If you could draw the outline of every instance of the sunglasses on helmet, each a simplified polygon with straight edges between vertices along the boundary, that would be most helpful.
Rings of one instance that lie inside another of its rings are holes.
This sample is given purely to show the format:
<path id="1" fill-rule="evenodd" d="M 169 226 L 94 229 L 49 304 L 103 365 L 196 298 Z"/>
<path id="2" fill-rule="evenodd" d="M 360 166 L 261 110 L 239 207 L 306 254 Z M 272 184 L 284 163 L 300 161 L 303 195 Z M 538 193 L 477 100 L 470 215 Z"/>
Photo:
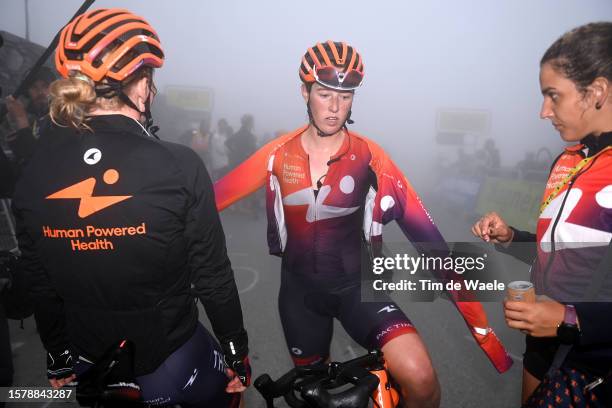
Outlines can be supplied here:
<path id="1" fill-rule="evenodd" d="M 364 76 L 358 71 L 354 69 L 347 72 L 340 72 L 335 67 L 329 66 L 318 68 L 314 67 L 313 72 L 316 82 L 326 87 L 338 90 L 353 90 L 357 88 L 362 84 Z"/>

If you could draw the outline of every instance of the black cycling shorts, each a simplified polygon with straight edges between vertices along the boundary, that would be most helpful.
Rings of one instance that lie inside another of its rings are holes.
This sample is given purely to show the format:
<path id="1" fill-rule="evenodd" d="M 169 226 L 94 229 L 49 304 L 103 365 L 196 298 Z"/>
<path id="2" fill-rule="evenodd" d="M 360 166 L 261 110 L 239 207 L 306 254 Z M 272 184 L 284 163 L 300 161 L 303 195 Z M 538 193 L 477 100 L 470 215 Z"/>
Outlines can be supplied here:
<path id="1" fill-rule="evenodd" d="M 229 394 L 224 391 L 229 380 L 225 373 L 225 365 L 221 349 L 216 341 L 201 324 L 198 324 L 194 335 L 178 349 L 174 352 L 152 373 L 136 377 L 136 381 L 141 389 L 143 401 L 151 406 L 162 406 L 179 404 L 183 407 L 189 408 L 204 407 L 237 407 L 239 402 L 240 394 Z M 77 377 L 87 371 L 92 365 L 79 358 L 74 368 Z"/>
<path id="2" fill-rule="evenodd" d="M 340 288 L 327 289 L 321 281 L 291 276 L 291 272 L 283 270 L 279 298 L 279 311 L 287 345 L 295 365 L 312 365 L 323 362 L 328 359 L 333 328 L 333 318 L 338 319 L 346 331 L 358 344 L 367 349 L 381 348 L 390 340 L 402 334 L 417 332 L 410 320 L 392 300 L 380 302 L 361 302 L 361 286 L 358 281 Z"/>

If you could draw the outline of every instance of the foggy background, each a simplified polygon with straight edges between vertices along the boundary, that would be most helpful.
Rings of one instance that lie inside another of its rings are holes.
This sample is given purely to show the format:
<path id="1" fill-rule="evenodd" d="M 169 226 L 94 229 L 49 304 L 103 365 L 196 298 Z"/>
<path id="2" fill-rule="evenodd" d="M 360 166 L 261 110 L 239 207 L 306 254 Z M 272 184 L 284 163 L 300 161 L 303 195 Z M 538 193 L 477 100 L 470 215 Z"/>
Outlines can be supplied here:
<path id="1" fill-rule="evenodd" d="M 365 81 L 354 99 L 352 129 L 380 143 L 413 183 L 447 241 L 471 241 L 470 226 L 484 211 L 497 210 L 514 226 L 534 230 L 537 210 L 550 163 L 565 145 L 548 121 L 540 120 L 539 59 L 550 44 L 567 30 L 590 21 L 612 20 L 612 0 L 464 1 L 307 1 L 191 1 L 171 0 L 97 1 L 92 8 L 124 7 L 146 18 L 158 31 L 166 56 L 164 67 L 156 71 L 155 81 L 159 91 L 158 106 L 171 86 L 199 87 L 212 90 L 214 101 L 210 113 L 214 129 L 219 118 L 226 118 L 235 131 L 240 127 L 240 117 L 247 112 L 255 117 L 254 133 L 261 143 L 280 130 L 290 131 L 307 122 L 306 109 L 300 93 L 299 64 L 307 47 L 324 40 L 346 41 L 360 51 L 365 63 Z M 516 362 L 505 375 L 498 375 L 475 344 L 458 313 L 448 302 L 411 303 L 400 295 L 394 298 L 415 324 L 428 347 L 442 385 L 442 407 L 518 407 L 524 335 L 506 328 L 500 303 L 485 303 L 491 324 Z M 262 195 L 255 195 L 250 205 L 221 213 L 229 254 L 236 277 L 248 331 L 255 376 L 268 371 L 274 379 L 291 367 L 277 312 L 280 261 L 267 255 Z M 44 354 L 31 317 L 22 331 L 15 320 L 11 326 L 16 385 L 44 385 Z M 81 0 L 29 0 L 29 40 L 45 47 L 81 4 Z M 26 38 L 24 0 L 0 0 L 0 30 Z M 345 360 L 363 352 L 337 324 L 331 350 L 333 359 Z M 161 139 L 176 140 L 194 123 L 171 123 L 178 115 L 157 115 Z M 385 228 L 385 242 L 406 246 L 406 240 L 394 225 Z M 484 145 L 491 138 L 499 155 L 498 163 L 482 162 Z M 247 392 L 248 406 L 261 407 L 263 403 L 252 387 Z M 527 265 L 508 264 L 516 270 L 516 280 L 528 279 Z M 47 402 L 40 407 L 61 406 Z"/>
<path id="2" fill-rule="evenodd" d="M 549 0 L 527 1 L 364 1 L 334 2 L 314 0 L 305 4 L 289 1 L 221 1 L 149 0 L 115 1 L 99 0 L 92 7 L 125 7 L 147 19 L 157 30 L 166 54 L 165 66 L 156 73 L 156 81 L 162 93 L 166 84 L 211 87 L 214 91 L 213 123 L 225 116 L 236 130 L 241 115 L 248 112 L 255 116 L 255 135 L 272 134 L 278 130 L 291 130 L 306 122 L 305 107 L 299 91 L 298 67 L 305 49 L 320 40 L 343 40 L 356 47 L 364 58 L 366 78 L 363 87 L 358 90 L 353 108 L 354 130 L 377 141 L 388 151 L 417 187 L 428 185 L 421 179 L 440 151 L 446 162 L 456 157 L 435 145 L 436 115 L 440 109 L 482 109 L 490 114 L 490 131 L 476 140 L 475 150 L 486 137 L 493 137 L 500 151 L 502 166 L 515 164 L 528 151 L 547 145 L 555 152 L 562 146 L 559 136 L 548 123 L 538 118 L 541 99 L 538 82 L 539 59 L 547 47 L 564 32 L 580 24 L 612 18 L 612 2 L 608 0 L 568 1 Z M 78 0 L 47 1 L 29 0 L 30 40 L 45 46 L 82 3 Z M 24 0 L 2 0 L 0 7 L 0 29 L 25 37 Z M 171 140 L 177 136 L 165 134 L 162 122 L 161 137 Z"/>

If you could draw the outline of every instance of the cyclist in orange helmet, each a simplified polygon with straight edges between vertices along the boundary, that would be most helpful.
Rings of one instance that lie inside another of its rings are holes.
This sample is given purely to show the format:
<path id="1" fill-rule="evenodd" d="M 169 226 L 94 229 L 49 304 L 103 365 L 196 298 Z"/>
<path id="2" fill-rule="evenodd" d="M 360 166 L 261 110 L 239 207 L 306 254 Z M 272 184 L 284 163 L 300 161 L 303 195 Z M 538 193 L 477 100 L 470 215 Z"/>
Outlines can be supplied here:
<path id="1" fill-rule="evenodd" d="M 56 55 L 56 66 L 63 78 L 51 84 L 50 128 L 43 130 L 39 147 L 16 189 L 14 204 L 22 261 L 36 299 L 35 315 L 42 342 L 48 353 L 48 379 L 55 388 L 75 380 L 84 382 L 98 361 L 104 361 L 107 352 L 126 338 L 134 345 L 134 365 L 113 378 L 119 386 L 138 389 L 144 402 L 155 406 L 179 404 L 189 407 L 234 407 L 249 380 L 248 347 L 240 303 L 215 203 L 211 180 L 200 158 L 191 149 L 152 137 L 147 128 L 150 124 L 150 103 L 154 95 L 153 70 L 163 65 L 164 54 L 156 31 L 142 18 L 124 9 L 98 9 L 79 16 L 63 29 Z M 202 302 L 220 345 L 198 321 L 196 297 Z"/>
<path id="2" fill-rule="evenodd" d="M 364 243 L 375 249 L 382 244 L 382 225 L 394 220 L 420 251 L 427 252 L 420 243 L 430 243 L 445 248 L 444 240 L 406 178 L 385 152 L 374 142 L 347 129 L 355 92 L 364 80 L 364 65 L 361 56 L 353 47 L 343 42 L 328 41 L 309 47 L 302 59 L 299 74 L 303 83 L 301 90 L 309 116 L 309 123 L 270 142 L 215 184 L 217 207 L 223 209 L 265 184 L 267 192 L 268 238 L 270 253 L 282 257 L 279 310 L 286 341 L 295 365 L 301 366 L 319 364 L 328 360 L 334 319 L 339 320 L 349 335 L 366 349 L 382 348 L 391 375 L 401 388 L 406 406 L 437 407 L 440 402 L 440 387 L 428 351 L 412 323 L 397 305 L 383 292 L 372 302 L 363 301 L 361 295 L 361 257 Z M 488 324 L 485 312 L 478 302 L 460 302 L 452 295 L 474 337 L 500 372 L 510 368 L 512 362 Z"/>

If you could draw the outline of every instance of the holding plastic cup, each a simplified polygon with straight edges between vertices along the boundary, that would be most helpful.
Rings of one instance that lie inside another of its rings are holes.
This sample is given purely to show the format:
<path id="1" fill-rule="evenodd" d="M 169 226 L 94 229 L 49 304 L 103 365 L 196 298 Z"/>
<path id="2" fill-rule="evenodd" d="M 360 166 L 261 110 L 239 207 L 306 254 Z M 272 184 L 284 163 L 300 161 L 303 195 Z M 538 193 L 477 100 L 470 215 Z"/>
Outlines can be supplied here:
<path id="1" fill-rule="evenodd" d="M 511 301 L 536 302 L 536 299 L 534 285 L 528 281 L 513 281 L 508 284 L 507 287 L 508 294 L 507 299 Z"/>

